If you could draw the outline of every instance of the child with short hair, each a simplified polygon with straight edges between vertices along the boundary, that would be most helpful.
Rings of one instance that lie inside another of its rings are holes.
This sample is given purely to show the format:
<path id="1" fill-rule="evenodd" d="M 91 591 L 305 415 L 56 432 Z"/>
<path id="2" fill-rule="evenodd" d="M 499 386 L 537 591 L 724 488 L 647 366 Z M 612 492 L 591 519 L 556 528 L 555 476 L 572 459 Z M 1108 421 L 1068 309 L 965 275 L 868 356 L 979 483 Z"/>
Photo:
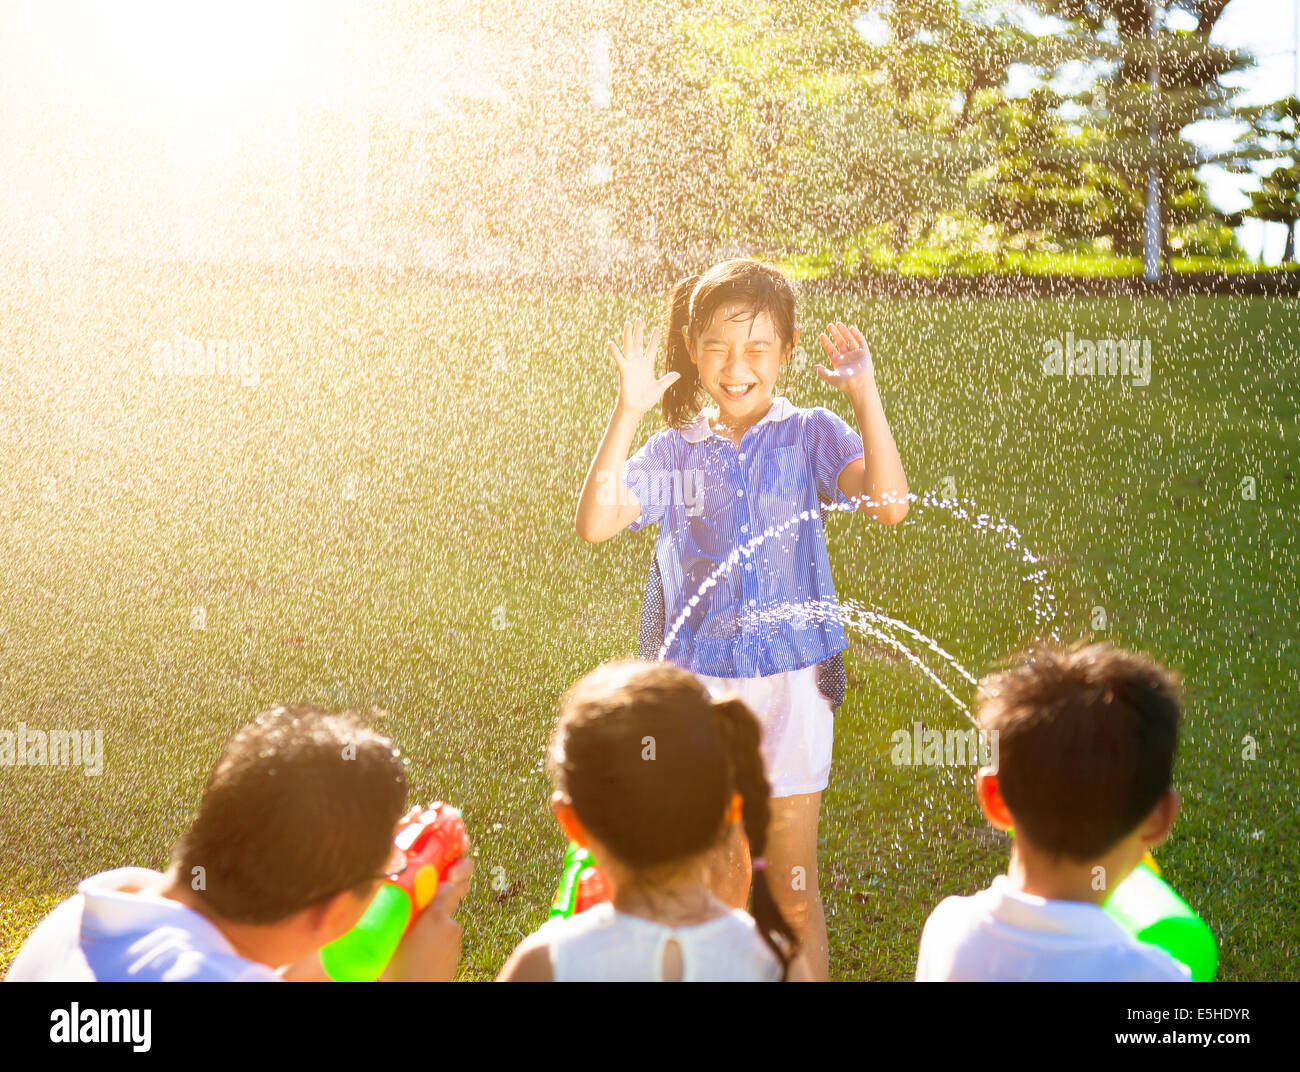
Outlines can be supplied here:
<path id="1" fill-rule="evenodd" d="M 1179 797 L 1170 784 L 1181 712 L 1178 677 L 1152 660 L 1102 643 L 1068 649 L 1044 648 L 1027 654 L 1012 669 L 984 678 L 978 689 L 977 710 L 982 730 L 998 736 L 999 766 L 979 771 L 976 792 L 985 817 L 996 829 L 1014 832 L 1009 870 L 978 894 L 944 899 L 927 919 L 921 939 L 916 975 L 917 981 L 1187 981 L 1191 973 L 1164 950 L 1133 938 L 1101 908 L 1108 896 L 1169 833 L 1179 810 Z"/>
<path id="2" fill-rule="evenodd" d="M 759 746 L 760 726 L 752 711 L 736 696 L 715 700 L 697 676 L 672 664 L 622 660 L 602 665 L 578 682 L 565 697 L 549 751 L 553 811 L 566 836 L 591 851 L 606 878 L 612 899 L 566 919 L 552 920 L 519 944 L 501 972 L 500 981 L 772 981 L 809 979 L 808 968 L 796 951 L 793 932 L 775 904 L 762 868 L 771 797 Z M 754 862 L 753 917 L 720 901 L 711 888 L 715 858 L 737 822 L 742 822 Z"/>
<path id="3" fill-rule="evenodd" d="M 8 981 L 124 982 L 324 980 L 320 950 L 356 926 L 388 876 L 405 863 L 392 844 L 395 834 L 418 814 L 418 809 L 402 815 L 408 788 L 404 762 L 393 743 L 370 726 L 370 717 L 358 711 L 333 712 L 304 703 L 271 708 L 230 738 L 210 774 L 194 818 L 174 848 L 167 873 L 127 866 L 88 877 L 73 895 L 44 918 L 20 950 L 7 976 Z M 455 973 L 461 942 L 460 926 L 450 917 L 469 888 L 474 859 L 467 855 L 455 864 L 430 903 L 406 933 L 384 977 L 395 981 L 450 980 Z"/>

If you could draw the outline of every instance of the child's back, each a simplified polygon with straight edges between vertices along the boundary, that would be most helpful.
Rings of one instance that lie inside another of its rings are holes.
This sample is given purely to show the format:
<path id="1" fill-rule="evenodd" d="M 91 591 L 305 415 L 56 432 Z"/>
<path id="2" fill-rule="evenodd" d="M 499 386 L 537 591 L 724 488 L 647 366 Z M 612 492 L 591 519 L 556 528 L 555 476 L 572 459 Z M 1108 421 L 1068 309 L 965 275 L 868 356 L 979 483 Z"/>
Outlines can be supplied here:
<path id="1" fill-rule="evenodd" d="M 916 975 L 917 981 L 1014 981 L 1018 982 L 1097 981 L 1187 981 L 1191 972 L 1161 948 L 1135 940 L 1099 906 L 1084 902 L 1043 899 L 1014 889 L 1006 875 L 999 875 L 988 888 L 972 896 L 945 898 L 930 916 L 923 931 Z"/>
<path id="2" fill-rule="evenodd" d="M 606 901 L 568 919 L 555 921 L 540 930 L 549 948 L 554 981 L 595 982 L 657 982 L 661 981 L 708 982 L 781 981 L 783 970 L 780 961 L 759 934 L 753 917 L 736 908 L 700 924 L 673 927 L 617 911 Z"/>
<path id="3" fill-rule="evenodd" d="M 764 771 L 758 719 L 738 697 L 715 699 L 697 676 L 668 662 L 616 661 L 588 674 L 566 694 L 549 750 L 553 811 L 566 836 L 597 860 L 610 899 L 567 918 L 550 920 L 518 945 L 498 977 L 505 981 L 782 981 L 809 978 L 806 962 L 798 954 L 791 929 L 772 899 L 763 856 L 770 817 L 770 787 Z M 753 916 L 718 897 L 717 864 L 742 830 L 753 865 Z"/>
<path id="4" fill-rule="evenodd" d="M 1014 831 L 1009 871 L 973 897 L 947 897 L 931 914 L 922 933 L 916 977 L 920 981 L 1188 981 L 1191 972 L 1162 949 L 1133 939 L 1101 906 L 1146 854 L 1168 835 L 1180 803 L 1170 784 L 1181 712 L 1177 677 L 1149 659 L 1104 644 L 1067 650 L 1039 649 L 1009 670 L 981 681 L 977 703 L 981 727 L 996 743 L 997 765 L 980 770 L 975 788 L 984 814 L 997 830 Z"/>

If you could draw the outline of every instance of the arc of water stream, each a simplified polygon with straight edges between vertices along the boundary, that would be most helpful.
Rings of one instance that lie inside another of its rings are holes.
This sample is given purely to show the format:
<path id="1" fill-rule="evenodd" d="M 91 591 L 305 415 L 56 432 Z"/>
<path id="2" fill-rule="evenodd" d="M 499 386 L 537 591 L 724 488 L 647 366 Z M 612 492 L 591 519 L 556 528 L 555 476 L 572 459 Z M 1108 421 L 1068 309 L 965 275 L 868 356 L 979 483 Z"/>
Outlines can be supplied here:
<path id="1" fill-rule="evenodd" d="M 975 722 L 967 704 L 960 700 L 935 672 L 906 645 L 879 627 L 898 629 L 922 643 L 954 669 L 971 685 L 978 681 L 956 658 L 933 639 L 901 620 L 852 600 L 838 604 L 820 601 L 809 604 L 791 605 L 801 613 L 834 615 L 899 652 L 936 684 L 971 721 Z M 905 499 L 910 503 L 948 510 L 957 520 L 970 520 L 975 531 L 988 531 L 1005 537 L 1004 548 L 1019 552 L 1020 560 L 1029 565 L 1037 565 L 1041 559 L 1024 545 L 1019 529 L 1005 519 L 978 512 L 979 508 L 971 499 L 940 498 L 930 491 L 920 495 L 909 493 Z M 657 656 L 659 660 L 663 659 L 692 609 L 697 606 L 702 595 L 711 588 L 743 558 L 749 558 L 766 539 L 777 536 L 796 525 L 821 516 L 819 512 L 805 510 L 755 536 L 717 565 L 687 602 L 666 634 Z M 1047 569 L 1040 568 L 1021 578 L 1034 583 L 1033 609 L 1037 623 L 1051 622 L 1049 636 L 1058 639 L 1055 624 L 1055 594 L 1047 578 Z M 829 509 L 856 512 L 861 506 L 878 507 L 902 501 L 890 495 L 879 501 L 860 495 L 845 503 L 826 504 Z M 779 612 L 781 607 L 760 612 L 761 618 Z"/>
<path id="2" fill-rule="evenodd" d="M 852 628 L 873 637 L 902 654 L 937 686 L 965 716 L 973 721 L 969 708 L 929 666 L 925 664 L 913 650 L 894 636 L 882 630 L 876 625 L 899 629 L 914 637 L 946 662 L 971 684 L 977 684 L 977 679 L 950 653 L 930 637 L 899 619 L 867 607 L 853 600 L 846 600 L 841 603 L 826 601 L 812 601 L 801 604 L 781 604 L 753 616 L 759 621 L 814 617 L 839 619 Z"/>

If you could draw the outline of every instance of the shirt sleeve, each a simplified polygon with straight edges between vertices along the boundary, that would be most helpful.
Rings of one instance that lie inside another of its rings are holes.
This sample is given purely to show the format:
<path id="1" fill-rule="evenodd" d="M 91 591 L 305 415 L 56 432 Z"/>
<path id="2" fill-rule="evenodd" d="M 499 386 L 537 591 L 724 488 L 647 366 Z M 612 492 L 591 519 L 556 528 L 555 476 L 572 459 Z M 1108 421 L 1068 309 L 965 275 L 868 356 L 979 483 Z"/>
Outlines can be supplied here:
<path id="1" fill-rule="evenodd" d="M 811 412 L 807 429 L 810 457 L 812 461 L 818 499 L 822 502 L 848 505 L 852 500 L 840 490 L 837 483 L 840 474 L 847 464 L 864 456 L 863 446 L 859 432 L 832 411 L 824 407 L 816 407 Z"/>
<path id="2" fill-rule="evenodd" d="M 634 532 L 639 531 L 649 525 L 660 523 L 665 516 L 667 506 L 662 495 L 657 494 L 655 489 L 662 485 L 664 472 L 671 466 L 666 433 L 660 433 L 651 437 L 625 464 L 623 482 L 636 497 L 641 506 L 641 512 L 637 519 L 628 525 L 628 530 Z"/>
<path id="3" fill-rule="evenodd" d="M 951 962 L 951 946 L 955 939 L 950 920 L 950 909 L 959 908 L 962 899 L 950 897 L 944 899 L 931 913 L 924 925 L 919 945 L 915 982 L 940 982 L 949 981 Z"/>
<path id="4" fill-rule="evenodd" d="M 916 971 L 914 978 L 916 982 L 934 982 L 931 949 L 934 940 L 933 913 L 925 923 L 919 945 Z"/>

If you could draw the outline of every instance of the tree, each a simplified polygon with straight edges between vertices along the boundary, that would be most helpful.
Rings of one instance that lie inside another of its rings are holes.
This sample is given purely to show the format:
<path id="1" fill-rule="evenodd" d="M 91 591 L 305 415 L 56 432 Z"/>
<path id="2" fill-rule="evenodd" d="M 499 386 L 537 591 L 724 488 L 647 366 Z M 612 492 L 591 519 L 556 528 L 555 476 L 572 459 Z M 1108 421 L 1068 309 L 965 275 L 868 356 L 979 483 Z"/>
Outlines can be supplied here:
<path id="1" fill-rule="evenodd" d="M 1132 252 L 1145 247 L 1158 251 L 1158 274 L 1167 271 L 1169 252 L 1168 208 L 1175 184 L 1185 183 L 1185 173 L 1209 159 L 1180 135 L 1187 126 L 1199 120 L 1229 117 L 1231 89 L 1224 84 L 1223 75 L 1243 69 L 1249 61 L 1238 53 L 1209 44 L 1209 38 L 1228 0 L 1037 0 L 1037 8 L 1067 20 L 1068 29 L 1057 38 L 1039 43 L 1036 57 L 1057 66 L 1070 60 L 1099 61 L 1106 66 L 1095 87 L 1078 94 L 1075 102 L 1085 111 L 1079 122 L 1095 126 L 1104 136 L 1087 148 L 1091 159 L 1109 167 L 1131 192 L 1142 191 L 1143 212 L 1138 229 L 1131 229 L 1121 213 L 1115 220 L 1125 226 L 1111 234 L 1118 250 Z M 1193 29 L 1171 30 L 1167 14 L 1178 10 L 1196 19 Z M 1166 14 L 1163 26 L 1157 16 Z"/>
<path id="2" fill-rule="evenodd" d="M 682 275 L 697 265 L 691 255 L 701 246 L 721 243 L 733 232 L 738 181 L 732 161 L 734 142 L 725 132 L 723 111 L 703 71 L 693 70 L 688 60 L 696 48 L 686 16 L 699 5 L 687 0 L 650 0 L 623 10 L 612 27 L 611 103 L 600 135 L 612 172 L 608 204 L 617 232 L 636 247 L 650 251 L 658 281 Z"/>
<path id="3" fill-rule="evenodd" d="M 1228 165 L 1233 172 L 1255 174 L 1255 166 L 1261 161 L 1278 161 L 1278 166 L 1260 178 L 1260 188 L 1250 194 L 1250 205 L 1238 215 L 1286 225 L 1287 233 L 1283 262 L 1292 264 L 1296 259 L 1295 226 L 1300 217 L 1300 98 L 1289 96 L 1264 105 L 1239 108 L 1235 115 L 1247 123 L 1246 133 L 1239 140 L 1239 148 Z"/>
<path id="4" fill-rule="evenodd" d="M 883 230 L 895 255 L 925 237 L 938 217 L 974 203 L 970 174 L 989 161 L 980 121 L 997 105 L 998 89 L 1018 42 L 1016 30 L 977 25 L 964 17 L 958 0 L 896 0 L 883 13 L 890 37 L 882 45 L 867 42 L 854 25 L 861 5 L 837 0 L 810 0 L 797 6 L 759 2 L 740 5 L 713 0 L 658 0 L 632 12 L 620 27 L 612 143 L 636 155 L 616 180 L 617 216 L 625 235 L 681 248 L 732 241 L 774 254 L 813 253 L 842 268 L 842 252 L 869 243 Z"/>
<path id="5" fill-rule="evenodd" d="M 620 12 L 611 146 L 615 146 L 614 214 L 625 236 L 657 247 L 663 260 L 683 268 L 702 259 L 699 251 L 729 242 L 767 254 L 816 256 L 835 271 L 861 270 L 869 255 L 888 261 L 959 234 L 977 234 L 982 247 L 1055 249 L 1101 245 L 1127 256 L 1143 249 L 1144 219 L 1159 220 L 1160 264 L 1167 265 L 1171 231 L 1179 245 L 1223 242 L 1224 219 L 1206 201 L 1195 169 L 1206 159 L 1181 133 L 1192 122 L 1225 114 L 1230 102 L 1221 78 L 1246 60 L 1207 42 L 1223 3 L 1170 0 L 1172 6 L 1198 15 L 1195 29 L 1162 28 L 1157 41 L 1147 41 L 1147 0 L 1030 0 L 1025 6 L 1061 17 L 1063 31 L 1041 37 L 986 0 L 877 0 L 864 5 L 843 0 L 809 0 L 794 7 L 765 0 L 653 0 Z M 1091 73 L 1091 83 L 1068 92 L 1043 85 L 1022 98 L 1008 97 L 1008 71 L 1016 62 L 1038 67 L 1047 79 L 1080 60 Z M 873 35 L 860 33 L 863 18 L 871 20 Z"/>

